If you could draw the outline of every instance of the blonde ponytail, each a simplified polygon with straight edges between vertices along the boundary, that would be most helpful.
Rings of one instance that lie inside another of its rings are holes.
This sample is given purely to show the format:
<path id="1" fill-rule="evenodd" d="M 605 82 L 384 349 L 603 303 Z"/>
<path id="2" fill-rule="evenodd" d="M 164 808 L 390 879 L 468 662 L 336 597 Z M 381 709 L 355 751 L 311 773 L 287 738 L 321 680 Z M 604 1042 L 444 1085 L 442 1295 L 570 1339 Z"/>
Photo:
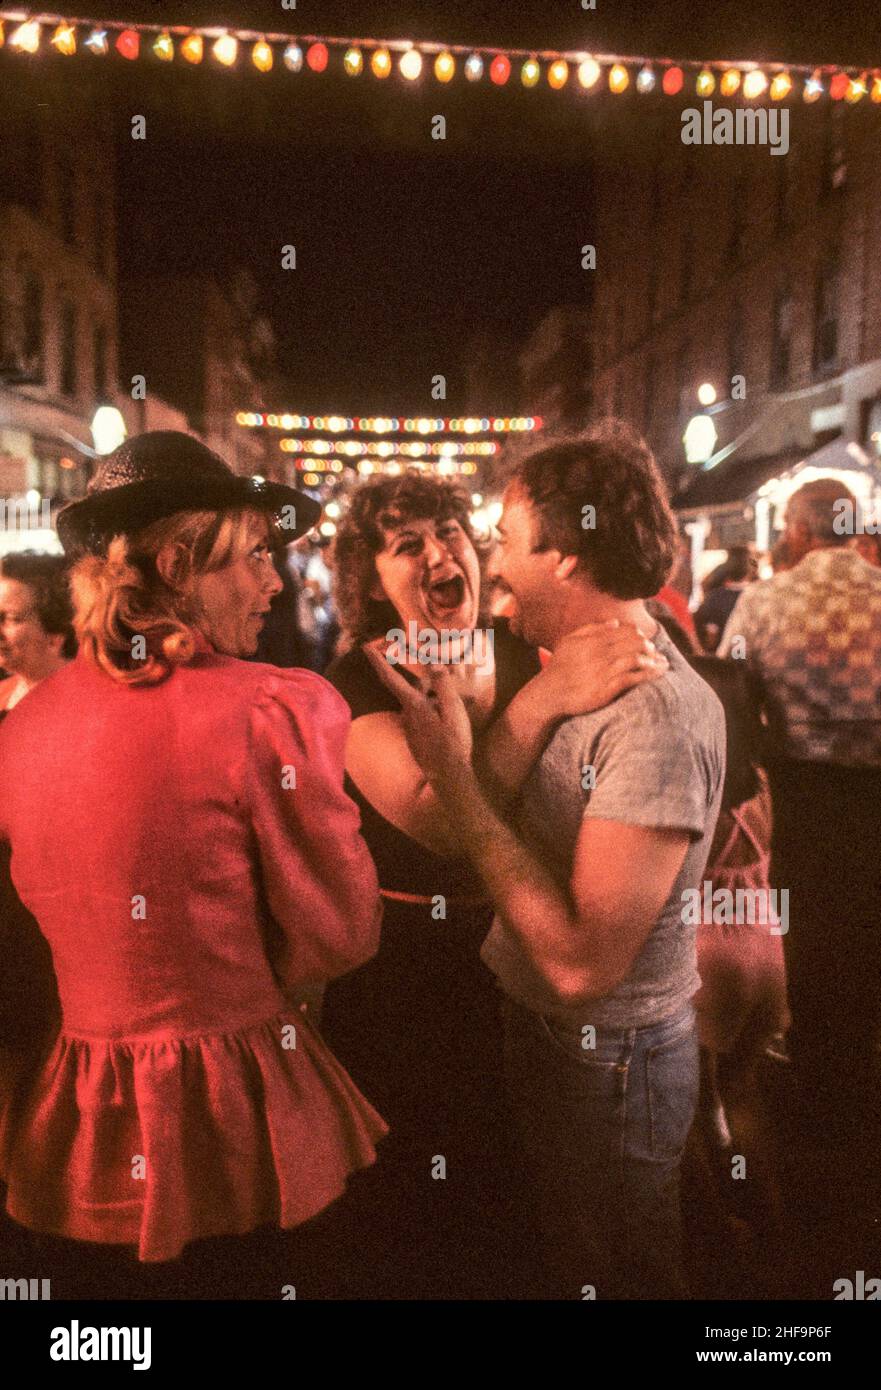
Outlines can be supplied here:
<path id="1" fill-rule="evenodd" d="M 74 625 L 82 652 L 111 678 L 128 685 L 157 685 L 177 667 L 192 660 L 196 650 L 196 620 L 187 582 L 202 573 L 217 570 L 235 561 L 252 546 L 256 514 L 247 509 L 225 513 L 185 512 L 157 522 L 132 537 L 117 536 L 108 546 L 106 555 L 90 555 L 77 562 L 71 573 L 71 590 L 74 606 Z M 178 582 L 170 585 L 161 575 L 155 561 L 162 547 L 171 544 L 179 551 Z"/>

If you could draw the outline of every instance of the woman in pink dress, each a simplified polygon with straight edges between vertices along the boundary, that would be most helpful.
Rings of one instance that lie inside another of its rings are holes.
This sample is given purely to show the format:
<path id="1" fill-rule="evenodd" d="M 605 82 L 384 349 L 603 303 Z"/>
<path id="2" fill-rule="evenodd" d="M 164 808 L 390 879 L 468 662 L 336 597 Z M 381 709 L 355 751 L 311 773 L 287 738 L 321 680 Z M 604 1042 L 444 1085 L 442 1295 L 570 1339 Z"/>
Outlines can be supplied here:
<path id="1" fill-rule="evenodd" d="M 121 1297 L 124 1272 L 135 1290 L 186 1286 L 192 1296 L 201 1250 L 216 1253 L 200 1270 L 208 1294 L 283 1298 L 275 1271 L 304 1298 L 320 1292 L 305 1240 L 278 1246 L 278 1235 L 313 1219 L 343 1193 L 350 1175 L 371 1164 L 386 1127 L 318 1036 L 300 1006 L 309 990 L 364 963 L 377 949 L 380 913 L 376 873 L 359 831 L 358 811 L 343 791 L 343 756 L 350 719 L 346 705 L 328 683 L 312 673 L 248 663 L 278 581 L 270 547 L 307 531 L 319 517 L 318 504 L 289 488 L 242 478 L 190 436 L 161 431 L 133 438 L 102 463 L 86 498 L 67 507 L 58 520 L 64 548 L 78 558 L 72 581 L 80 655 L 28 695 L 0 731 L 0 837 L 11 842 L 13 883 L 51 945 L 63 1019 L 34 1067 L 7 1085 L 0 1132 L 0 1171 L 12 1220 L 73 1250 L 76 1268 L 96 1268 L 98 1247 L 113 1247 L 104 1280 Z M 144 1266 L 177 1260 L 188 1245 L 177 1284 L 143 1278 Z"/>

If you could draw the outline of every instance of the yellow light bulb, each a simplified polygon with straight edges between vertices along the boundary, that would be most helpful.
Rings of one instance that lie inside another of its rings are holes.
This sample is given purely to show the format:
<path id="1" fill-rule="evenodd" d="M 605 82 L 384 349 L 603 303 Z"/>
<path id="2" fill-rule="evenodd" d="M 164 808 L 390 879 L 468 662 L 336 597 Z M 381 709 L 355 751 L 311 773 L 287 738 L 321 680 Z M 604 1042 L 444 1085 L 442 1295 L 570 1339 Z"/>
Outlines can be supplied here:
<path id="1" fill-rule="evenodd" d="M 402 55 L 399 64 L 399 68 L 402 75 L 405 79 L 412 81 L 418 79 L 421 73 L 423 64 L 421 54 L 415 49 L 410 49 Z"/>
<path id="2" fill-rule="evenodd" d="M 720 84 L 720 90 L 722 95 L 728 97 L 735 95 L 740 86 L 741 80 L 741 73 L 736 69 L 729 69 L 723 74 Z"/>
<path id="3" fill-rule="evenodd" d="M 252 52 L 252 61 L 254 66 L 261 72 L 266 72 L 270 71 L 273 65 L 273 51 L 269 44 L 264 40 L 260 40 L 255 43 Z"/>
<path id="4" fill-rule="evenodd" d="M 380 48 L 375 50 L 371 57 L 371 68 L 374 74 L 378 78 L 384 78 L 388 77 L 391 71 L 392 63 L 390 52 L 387 48 Z"/>
<path id="5" fill-rule="evenodd" d="M 455 71 L 455 60 L 450 52 L 443 52 L 437 56 L 434 66 L 435 77 L 442 82 L 448 82 L 453 78 Z"/>
<path id="6" fill-rule="evenodd" d="M 201 35 L 195 34 L 191 34 L 184 39 L 181 45 L 181 53 L 185 60 L 191 63 L 196 64 L 201 63 L 203 56 L 203 39 Z"/>
<path id="7" fill-rule="evenodd" d="M 169 33 L 164 32 L 156 38 L 153 44 L 153 51 L 158 58 L 163 61 L 172 61 L 174 56 L 174 48 L 172 39 Z"/>
<path id="8" fill-rule="evenodd" d="M 75 54 L 76 50 L 76 36 L 75 29 L 71 26 L 63 23 L 58 25 L 51 39 L 52 44 L 58 52 L 68 56 Z"/>
<path id="9" fill-rule="evenodd" d="M 629 75 L 626 68 L 620 64 L 615 64 L 611 69 L 609 75 L 609 86 L 611 91 L 616 94 L 619 94 L 626 90 L 629 84 Z"/>
<path id="10" fill-rule="evenodd" d="M 759 70 L 752 70 L 745 75 L 743 81 L 743 96 L 749 100 L 757 98 L 766 90 L 768 83 L 766 75 Z"/>
<path id="11" fill-rule="evenodd" d="M 845 98 L 849 103 L 853 104 L 862 99 L 867 90 L 865 74 L 860 79 L 852 79 L 845 94 Z"/>
<path id="12" fill-rule="evenodd" d="M 521 80 L 524 86 L 529 88 L 533 87 L 538 83 L 540 76 L 540 65 L 535 59 L 529 59 L 524 62 L 521 71 Z"/>
<path id="13" fill-rule="evenodd" d="M 596 85 L 601 73 L 600 65 L 593 58 L 587 58 L 579 65 L 578 72 L 578 79 L 581 86 L 585 89 L 589 89 Z"/>
<path id="14" fill-rule="evenodd" d="M 696 82 L 696 90 L 698 95 L 706 97 L 712 94 L 715 89 L 716 81 L 714 74 L 709 69 L 704 69 L 698 75 Z"/>
<path id="15" fill-rule="evenodd" d="M 548 69 L 548 80 L 550 85 L 553 89 L 558 90 L 565 86 L 569 76 L 569 68 L 568 63 L 564 60 L 555 60 Z"/>
<path id="16" fill-rule="evenodd" d="M 230 34 L 224 34 L 217 39 L 212 49 L 213 54 L 217 61 L 226 66 L 231 66 L 236 62 L 238 47 L 238 40 Z"/>
<path id="17" fill-rule="evenodd" d="M 877 76 L 873 78 L 873 80 L 870 95 L 871 100 L 876 103 L 881 102 L 881 77 Z"/>
<path id="18" fill-rule="evenodd" d="M 787 73 L 777 73 L 771 81 L 770 90 L 771 99 L 777 101 L 785 99 L 791 92 L 792 88 L 792 77 Z"/>
<path id="19" fill-rule="evenodd" d="M 40 40 L 40 27 L 38 22 L 28 21 L 20 25 L 13 33 L 9 41 L 11 47 L 23 52 L 34 53 L 38 51 Z"/>
<path id="20" fill-rule="evenodd" d="M 361 52 L 358 48 L 349 48 L 344 55 L 344 69 L 347 74 L 351 76 L 357 76 L 361 74 L 363 70 L 363 56 Z"/>

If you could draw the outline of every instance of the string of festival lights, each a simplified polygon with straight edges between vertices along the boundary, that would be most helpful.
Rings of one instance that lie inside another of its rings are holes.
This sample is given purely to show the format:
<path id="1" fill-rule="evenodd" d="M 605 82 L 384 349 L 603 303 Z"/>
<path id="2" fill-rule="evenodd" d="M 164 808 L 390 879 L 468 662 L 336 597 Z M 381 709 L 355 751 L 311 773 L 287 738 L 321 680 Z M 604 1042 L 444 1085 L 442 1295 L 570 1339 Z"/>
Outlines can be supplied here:
<path id="1" fill-rule="evenodd" d="M 461 418 L 401 417 L 349 417 L 239 411 L 235 418 L 238 425 L 249 428 L 266 428 L 284 430 L 312 430 L 324 432 L 415 433 L 424 435 L 442 433 L 500 433 L 532 431 L 543 427 L 543 417 L 465 417 Z"/>
<path id="2" fill-rule="evenodd" d="M 881 104 L 881 68 L 842 67 L 838 65 L 719 60 L 684 61 L 661 57 L 455 45 L 435 42 L 267 33 L 240 28 L 180 26 L 86 19 L 0 10 L 0 46 L 25 56 L 50 51 L 67 58 L 84 51 L 98 58 L 144 59 L 198 65 L 206 61 L 227 69 L 248 63 L 260 74 L 267 74 L 280 62 L 291 74 L 337 72 L 356 79 L 369 73 L 378 81 L 391 77 L 395 70 L 409 84 L 420 81 L 429 69 L 440 84 L 449 84 L 461 73 L 471 85 L 483 82 L 502 89 L 511 81 L 533 89 L 544 83 L 555 91 L 575 88 L 587 93 L 607 90 L 617 96 L 632 90 L 641 96 L 656 92 L 669 96 L 742 98 L 749 102 L 781 102 L 800 97 L 809 104 L 824 98 L 854 104 L 866 97 Z"/>

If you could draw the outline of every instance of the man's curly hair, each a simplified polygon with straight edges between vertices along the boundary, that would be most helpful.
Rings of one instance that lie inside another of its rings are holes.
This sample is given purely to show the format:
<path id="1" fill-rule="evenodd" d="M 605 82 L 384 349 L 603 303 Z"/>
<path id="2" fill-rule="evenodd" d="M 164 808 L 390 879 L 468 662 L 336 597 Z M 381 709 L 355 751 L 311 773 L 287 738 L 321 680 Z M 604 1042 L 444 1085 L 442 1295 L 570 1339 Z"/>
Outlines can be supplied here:
<path id="1" fill-rule="evenodd" d="M 331 562 L 335 579 L 334 592 L 337 609 L 347 646 L 354 646 L 371 640 L 398 626 L 400 619 L 391 602 L 370 597 L 377 578 L 375 557 L 386 545 L 386 531 L 397 528 L 412 519 L 457 520 L 473 545 L 474 539 L 470 519 L 471 500 L 468 491 L 459 482 L 425 475 L 412 470 L 397 477 L 376 477 L 358 486 L 352 495 L 348 511 L 340 523 L 331 554 Z"/>
<path id="2" fill-rule="evenodd" d="M 669 576 L 677 550 L 677 529 L 661 475 L 646 442 L 629 426 L 618 419 L 601 422 L 580 436 L 547 445 L 527 455 L 516 467 L 509 481 L 523 488 L 536 513 L 537 527 L 534 550 L 557 549 L 563 556 L 576 555 L 591 581 L 602 591 L 624 601 L 655 596 Z M 594 525 L 585 527 L 585 518 Z"/>

